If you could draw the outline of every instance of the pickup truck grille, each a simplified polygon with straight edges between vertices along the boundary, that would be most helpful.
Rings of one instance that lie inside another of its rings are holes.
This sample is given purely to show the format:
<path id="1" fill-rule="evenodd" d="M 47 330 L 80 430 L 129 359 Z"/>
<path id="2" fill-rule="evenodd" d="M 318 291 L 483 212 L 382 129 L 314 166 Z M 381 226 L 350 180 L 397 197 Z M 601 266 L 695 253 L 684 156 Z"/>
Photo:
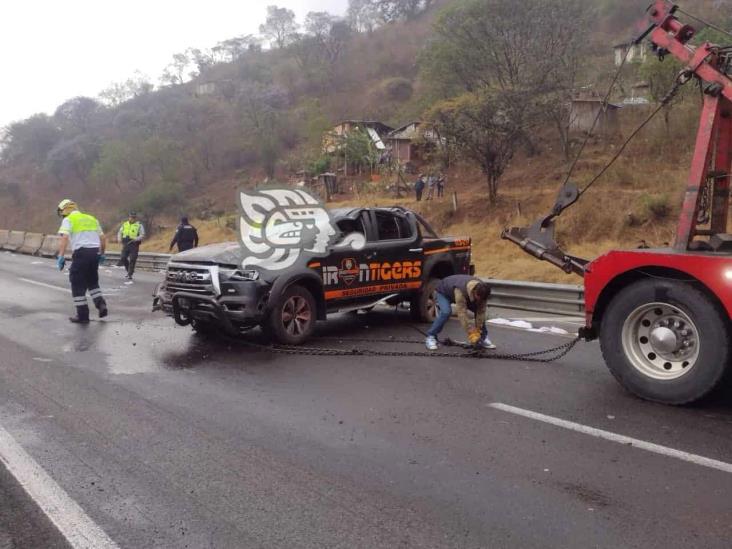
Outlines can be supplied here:
<path id="1" fill-rule="evenodd" d="M 166 288 L 170 293 L 181 292 L 187 292 L 197 294 L 204 296 L 214 296 L 216 292 L 213 280 L 214 273 L 206 267 L 197 267 L 169 265 L 166 274 Z"/>

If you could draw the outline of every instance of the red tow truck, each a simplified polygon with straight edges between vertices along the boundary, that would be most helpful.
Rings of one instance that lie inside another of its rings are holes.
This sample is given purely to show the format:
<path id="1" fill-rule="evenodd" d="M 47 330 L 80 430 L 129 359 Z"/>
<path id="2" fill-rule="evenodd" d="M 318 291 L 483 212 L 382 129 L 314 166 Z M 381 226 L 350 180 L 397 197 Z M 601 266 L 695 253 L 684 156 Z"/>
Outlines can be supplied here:
<path id="1" fill-rule="evenodd" d="M 699 82 L 703 95 L 703 105 L 690 172 L 673 247 L 611 251 L 590 262 L 567 254 L 557 245 L 554 236 L 555 218 L 583 195 L 575 183 L 567 182 L 561 190 L 552 212 L 528 228 L 512 228 L 504 230 L 502 237 L 515 243 L 530 254 L 584 278 L 586 324 L 579 334 L 587 340 L 599 338 L 604 359 L 612 374 L 626 389 L 645 399 L 675 405 L 687 404 L 704 398 L 722 385 L 732 370 L 732 235 L 728 231 L 732 143 L 732 48 L 705 43 L 695 47 L 689 43 L 697 31 L 676 16 L 682 13 L 678 6 L 667 0 L 656 0 L 648 10 L 646 31 L 635 41 L 649 39 L 658 56 L 671 55 L 684 64 L 674 89 L 690 80 Z"/>

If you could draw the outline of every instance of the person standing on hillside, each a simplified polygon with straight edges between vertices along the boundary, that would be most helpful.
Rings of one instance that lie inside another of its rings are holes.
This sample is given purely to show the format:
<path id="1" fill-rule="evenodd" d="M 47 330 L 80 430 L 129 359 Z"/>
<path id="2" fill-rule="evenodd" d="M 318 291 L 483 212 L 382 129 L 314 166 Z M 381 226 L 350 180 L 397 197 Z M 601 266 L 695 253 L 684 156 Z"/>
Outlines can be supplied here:
<path id="1" fill-rule="evenodd" d="M 468 336 L 468 342 L 473 345 L 490 350 L 497 348 L 488 337 L 486 322 L 487 301 L 491 293 L 490 286 L 476 277 L 468 275 L 451 275 L 441 280 L 435 291 L 435 300 L 437 308 L 437 314 L 433 324 L 427 333 L 426 346 L 428 350 L 436 350 L 438 346 L 437 337 L 448 321 L 452 313 L 452 304 L 456 305 L 456 311 L 461 324 Z M 468 310 L 475 314 L 474 326 L 470 325 Z"/>
<path id="2" fill-rule="evenodd" d="M 415 193 L 416 197 L 416 201 L 421 201 L 423 192 L 425 187 L 424 175 L 420 174 L 414 186 Z"/>
<path id="3" fill-rule="evenodd" d="M 169 251 L 172 251 L 174 247 L 177 243 L 178 251 L 181 252 L 194 248 L 198 246 L 199 240 L 197 229 L 193 226 L 189 224 L 188 218 L 185 216 L 181 218 L 180 223 L 170 244 Z"/>
<path id="4" fill-rule="evenodd" d="M 141 243 L 145 236 L 145 230 L 143 225 L 138 219 L 136 212 L 130 212 L 128 220 L 123 223 L 120 228 L 117 236 L 118 240 L 123 246 L 120 259 L 120 265 L 125 267 L 127 273 L 126 278 L 132 280 Z"/>
<path id="5" fill-rule="evenodd" d="M 427 178 L 427 187 L 428 191 L 427 195 L 426 200 L 432 200 L 433 198 L 437 180 L 434 174 L 430 173 L 430 174 Z"/>
<path id="6" fill-rule="evenodd" d="M 89 323 L 89 309 L 86 296 L 87 290 L 98 312 L 99 318 L 105 318 L 108 314 L 108 308 L 99 285 L 98 266 L 105 261 L 106 238 L 97 219 L 90 215 L 80 212 L 75 202 L 69 199 L 65 199 L 58 204 L 57 213 L 63 220 L 58 232 L 61 237 L 57 258 L 57 266 L 62 272 L 65 265 L 65 254 L 70 243 L 72 254 L 72 262 L 69 275 L 74 305 L 76 309 L 76 316 L 68 318 L 73 323 L 85 324 Z"/>
<path id="7" fill-rule="evenodd" d="M 444 197 L 444 189 L 446 182 L 446 177 L 443 172 L 438 175 L 436 186 L 437 186 L 437 197 L 440 198 Z"/>

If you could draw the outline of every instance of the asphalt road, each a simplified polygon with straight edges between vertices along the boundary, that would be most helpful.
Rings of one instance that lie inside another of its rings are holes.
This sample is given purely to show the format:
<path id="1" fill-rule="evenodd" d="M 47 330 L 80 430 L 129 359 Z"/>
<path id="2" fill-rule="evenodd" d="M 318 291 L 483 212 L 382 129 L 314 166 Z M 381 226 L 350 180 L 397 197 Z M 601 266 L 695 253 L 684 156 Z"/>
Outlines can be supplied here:
<path id="1" fill-rule="evenodd" d="M 67 276 L 56 271 L 51 261 L 0 252 L 0 427 L 74 504 L 119 547 L 332 547 L 355 548 L 440 547 L 462 548 L 729 547 L 732 536 L 732 470 L 711 466 L 703 458 L 732 463 L 732 404 L 721 401 L 694 408 L 672 408 L 643 402 L 625 393 L 605 370 L 596 344 L 581 344 L 558 363 L 432 358 L 311 357 L 271 355 L 231 339 L 203 339 L 150 309 L 150 294 L 160 275 L 140 272 L 134 284 L 124 285 L 121 270 L 106 269 L 102 278 L 109 295 L 111 317 L 82 328 L 65 320 L 72 313 Z M 42 511 L 43 504 L 0 464 L 0 547 L 66 547 L 67 540 Z M 422 350 L 418 345 L 348 342 L 348 337 L 419 339 L 404 313 L 381 311 L 366 315 L 342 315 L 320 325 L 318 346 Z M 535 333 L 510 327 L 494 327 L 491 335 L 501 351 L 525 352 L 560 345 L 568 336 Z M 623 439 L 601 438 L 592 428 L 692 454 L 663 455 Z M 495 407 L 497 403 L 585 426 L 583 432 Z M 447 333 L 459 337 L 458 322 L 451 321 Z M 68 511 L 66 504 L 56 506 L 57 518 Z"/>

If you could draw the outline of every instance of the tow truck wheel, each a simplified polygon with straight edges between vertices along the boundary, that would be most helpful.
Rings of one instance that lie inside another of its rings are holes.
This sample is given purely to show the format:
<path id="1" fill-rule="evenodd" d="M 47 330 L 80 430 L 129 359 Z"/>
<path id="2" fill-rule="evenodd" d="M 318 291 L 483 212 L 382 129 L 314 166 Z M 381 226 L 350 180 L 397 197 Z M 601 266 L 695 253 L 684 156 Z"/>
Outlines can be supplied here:
<path id="1" fill-rule="evenodd" d="M 434 295 L 437 287 L 442 279 L 436 278 L 430 278 L 410 302 L 410 312 L 412 319 L 418 322 L 422 322 L 429 323 L 433 322 L 436 316 L 436 303 Z"/>
<path id="2" fill-rule="evenodd" d="M 653 279 L 635 283 L 621 290 L 610 303 L 601 324 L 600 339 L 602 353 L 612 374 L 629 391 L 645 399 L 670 404 L 683 405 L 702 399 L 720 385 L 727 371 L 730 357 L 730 336 L 728 332 L 728 319 L 714 301 L 692 284 L 678 281 Z"/>
<path id="3" fill-rule="evenodd" d="M 273 308 L 264 326 L 265 330 L 273 339 L 282 344 L 291 345 L 297 345 L 302 343 L 310 337 L 314 329 L 317 316 L 315 300 L 310 292 L 302 286 L 295 285 L 288 288 L 279 298 Z"/>

